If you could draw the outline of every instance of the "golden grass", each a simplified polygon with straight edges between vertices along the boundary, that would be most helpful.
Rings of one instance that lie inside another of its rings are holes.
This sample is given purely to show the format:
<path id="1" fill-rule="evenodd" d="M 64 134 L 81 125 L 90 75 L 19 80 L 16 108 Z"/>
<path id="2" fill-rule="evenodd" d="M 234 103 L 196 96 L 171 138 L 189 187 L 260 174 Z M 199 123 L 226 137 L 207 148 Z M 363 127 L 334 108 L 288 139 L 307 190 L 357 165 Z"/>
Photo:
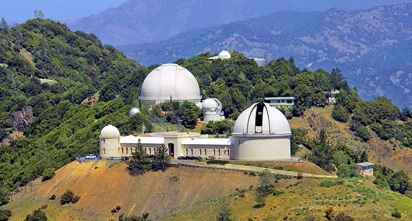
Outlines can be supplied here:
<path id="1" fill-rule="evenodd" d="M 139 215 L 146 212 L 150 213 L 152 217 L 164 217 L 179 208 L 191 205 L 205 200 L 214 199 L 226 196 L 234 192 L 236 188 L 247 188 L 251 185 L 255 185 L 257 181 L 256 177 L 247 176 L 237 172 L 219 171 L 191 168 L 171 168 L 164 172 L 150 172 L 144 175 L 136 177 L 130 176 L 126 170 L 126 166 L 123 162 L 111 166 L 108 162 L 90 163 L 82 163 L 72 162 L 56 172 L 56 176 L 51 180 L 43 182 L 39 179 L 35 180 L 32 184 L 13 196 L 11 202 L 4 207 L 12 211 L 13 215 L 11 220 L 22 220 L 28 214 L 42 206 L 47 204 L 46 214 L 51 217 L 65 217 L 70 213 L 70 220 L 105 220 L 112 219 L 117 220 L 120 214 L 131 215 Z M 81 197 L 79 203 L 61 206 L 58 201 L 63 193 L 69 189 Z M 121 206 L 121 211 L 117 214 L 112 215 L 110 211 L 117 206 Z M 48 200 L 53 195 L 57 195 L 56 200 L 52 201 Z M 51 220 L 65 220 L 63 218 Z"/>
<path id="2" fill-rule="evenodd" d="M 320 184 L 325 181 L 336 182 L 336 180 L 305 179 L 301 180 L 292 179 L 290 180 L 281 180 L 276 185 L 276 189 L 285 193 L 277 196 L 267 196 L 265 207 L 257 209 L 252 207 L 255 206 L 254 191 L 247 191 L 244 198 L 237 195 L 233 195 L 227 198 L 230 202 L 231 218 L 234 220 L 248 220 L 249 217 L 255 220 L 281 220 L 286 217 L 296 220 L 304 220 L 309 217 L 313 217 L 317 220 L 324 220 L 324 212 L 327 208 L 332 207 L 336 214 L 341 211 L 357 220 L 384 220 L 391 219 L 391 213 L 397 207 L 402 214 L 402 220 L 409 220 L 412 216 L 412 210 L 410 206 L 412 199 L 400 195 L 387 190 L 383 190 L 378 188 L 367 179 L 358 181 L 354 180 L 345 180 L 342 185 L 330 187 L 321 187 Z M 163 220 L 216 220 L 217 212 L 218 201 L 208 201 L 177 211 L 175 214 Z"/>

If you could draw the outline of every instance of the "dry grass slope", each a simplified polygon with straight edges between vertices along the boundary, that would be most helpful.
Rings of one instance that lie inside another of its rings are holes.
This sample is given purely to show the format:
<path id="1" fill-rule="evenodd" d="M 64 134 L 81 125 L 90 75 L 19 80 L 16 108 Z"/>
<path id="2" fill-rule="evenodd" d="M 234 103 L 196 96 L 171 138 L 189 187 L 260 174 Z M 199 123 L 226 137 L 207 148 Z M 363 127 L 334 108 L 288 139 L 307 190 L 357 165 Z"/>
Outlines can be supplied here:
<path id="1" fill-rule="evenodd" d="M 12 220 L 20 220 L 37 208 L 47 205 L 45 211 L 51 220 L 105 220 L 112 219 L 117 220 L 120 214 L 131 215 L 139 215 L 146 212 L 151 213 L 150 218 L 162 217 L 181 207 L 189 206 L 202 201 L 227 196 L 234 192 L 236 188 L 247 188 L 251 185 L 255 185 L 257 181 L 256 177 L 245 176 L 241 173 L 188 168 L 171 168 L 164 172 L 151 172 L 139 177 L 131 177 L 126 170 L 126 165 L 122 163 L 112 164 L 106 162 L 92 163 L 81 163 L 73 162 L 58 170 L 55 177 L 48 181 L 42 182 L 38 179 L 12 197 L 11 202 L 5 206 L 14 213 Z M 80 201 L 75 204 L 60 206 L 58 202 L 61 196 L 68 188 L 81 197 Z M 121 211 L 113 216 L 110 211 L 117 206 L 121 206 Z M 57 195 L 56 200 L 52 201 L 48 200 L 53 195 Z"/>

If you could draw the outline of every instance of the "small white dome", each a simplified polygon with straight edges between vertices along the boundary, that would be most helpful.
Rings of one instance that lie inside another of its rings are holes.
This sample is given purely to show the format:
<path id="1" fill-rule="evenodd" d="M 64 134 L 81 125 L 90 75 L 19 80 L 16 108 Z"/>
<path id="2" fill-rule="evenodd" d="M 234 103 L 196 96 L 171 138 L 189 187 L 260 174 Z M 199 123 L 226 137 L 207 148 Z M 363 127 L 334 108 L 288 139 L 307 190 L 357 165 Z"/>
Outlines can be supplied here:
<path id="1" fill-rule="evenodd" d="M 114 126 L 110 125 L 106 126 L 101 130 L 101 133 L 100 138 L 105 139 L 116 138 L 120 138 L 120 133 L 118 129 Z"/>
<path id="2" fill-rule="evenodd" d="M 272 107 L 266 103 L 255 103 L 240 114 L 240 115 L 236 121 L 233 134 L 234 136 L 243 137 L 256 137 L 263 136 L 268 137 L 275 136 L 290 136 L 291 132 L 288 120 L 278 109 Z"/>
<path id="3" fill-rule="evenodd" d="M 137 114 L 140 114 L 140 109 L 139 109 L 135 107 L 133 108 L 129 111 L 129 116 L 133 116 Z"/>
<path id="4" fill-rule="evenodd" d="M 220 52 L 218 56 L 218 58 L 222 60 L 226 59 L 230 59 L 231 58 L 231 54 L 227 51 L 224 50 Z"/>
<path id="5" fill-rule="evenodd" d="M 202 103 L 202 111 L 205 112 L 215 112 L 219 106 L 219 104 L 216 98 L 209 98 L 205 100 Z"/>
<path id="6" fill-rule="evenodd" d="M 145 79 L 142 85 L 141 93 L 141 97 L 140 97 L 142 101 L 154 101 L 158 102 L 169 101 L 172 97 L 172 100 L 177 101 L 184 101 L 199 102 L 201 98 L 199 85 L 195 77 L 187 69 L 180 66 L 176 64 L 163 64 L 152 71 Z"/>

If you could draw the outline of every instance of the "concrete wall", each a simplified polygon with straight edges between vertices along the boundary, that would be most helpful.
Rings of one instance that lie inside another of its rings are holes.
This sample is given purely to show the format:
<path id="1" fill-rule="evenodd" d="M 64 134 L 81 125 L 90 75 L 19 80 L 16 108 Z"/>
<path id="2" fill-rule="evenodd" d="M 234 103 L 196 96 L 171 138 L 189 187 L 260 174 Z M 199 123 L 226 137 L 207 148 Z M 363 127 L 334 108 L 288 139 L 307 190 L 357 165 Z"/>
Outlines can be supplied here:
<path id="1" fill-rule="evenodd" d="M 100 139 L 99 142 L 99 155 L 103 158 L 115 157 L 119 157 L 118 150 L 118 149 L 120 146 L 120 138 L 115 138 L 113 139 Z"/>
<path id="2" fill-rule="evenodd" d="M 268 160 L 289 159 L 291 158 L 290 145 L 290 137 L 289 136 L 285 137 L 267 138 L 261 137 L 257 138 L 239 137 L 234 137 L 233 140 L 234 148 L 232 152 L 231 159 L 242 160 Z"/>

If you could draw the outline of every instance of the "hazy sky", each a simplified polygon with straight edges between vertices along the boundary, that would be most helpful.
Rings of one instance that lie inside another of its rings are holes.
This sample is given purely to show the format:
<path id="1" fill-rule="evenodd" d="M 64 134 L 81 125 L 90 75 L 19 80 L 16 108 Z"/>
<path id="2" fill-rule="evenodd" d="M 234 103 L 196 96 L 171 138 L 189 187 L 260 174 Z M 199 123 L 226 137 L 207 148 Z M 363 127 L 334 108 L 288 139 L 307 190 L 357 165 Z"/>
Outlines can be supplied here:
<path id="1" fill-rule="evenodd" d="M 33 18 L 35 10 L 42 10 L 45 15 L 45 18 L 61 21 L 66 21 L 86 17 L 92 14 L 98 13 L 108 8 L 118 6 L 128 0 L 0 0 L 1 5 L 0 10 L 0 18 L 3 17 L 11 24 L 15 22 L 20 23 Z M 362 9 L 378 5 L 389 4 L 394 4 L 406 2 L 412 2 L 412 0 L 283 0 L 282 2 L 280 10 L 298 10 L 303 11 L 310 10 L 326 10 L 329 8 Z M 290 1 L 290 6 L 285 2 Z M 163 1 L 161 0 L 150 0 L 153 1 Z"/>
<path id="2" fill-rule="evenodd" d="M 102 11 L 108 8 L 118 6 L 122 3 L 128 0 L 0 0 L 0 17 L 4 17 L 8 21 L 21 23 L 34 17 L 34 10 L 42 10 L 45 15 L 45 18 L 50 18 L 54 20 L 64 21 L 66 20 L 82 18 Z"/>

